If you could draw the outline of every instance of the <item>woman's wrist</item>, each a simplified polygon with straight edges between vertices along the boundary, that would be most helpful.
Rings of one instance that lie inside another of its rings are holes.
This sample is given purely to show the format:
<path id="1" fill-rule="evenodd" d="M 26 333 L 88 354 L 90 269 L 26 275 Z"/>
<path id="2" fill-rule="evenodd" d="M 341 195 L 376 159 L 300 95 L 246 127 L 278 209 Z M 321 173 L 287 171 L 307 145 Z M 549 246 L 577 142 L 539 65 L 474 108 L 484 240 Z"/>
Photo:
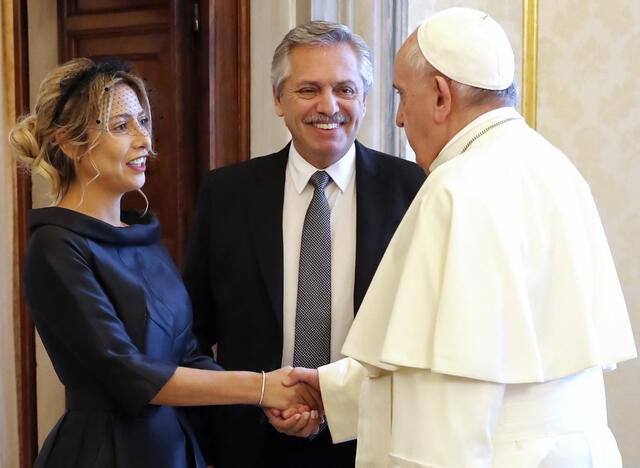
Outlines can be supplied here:
<path id="1" fill-rule="evenodd" d="M 260 405 L 260 397 L 262 393 L 262 384 L 263 378 L 261 372 L 247 372 L 249 377 L 248 381 L 249 385 L 247 389 L 247 393 L 245 394 L 245 398 L 244 404 L 255 405 Z M 264 403 L 264 396 L 263 401 Z"/>

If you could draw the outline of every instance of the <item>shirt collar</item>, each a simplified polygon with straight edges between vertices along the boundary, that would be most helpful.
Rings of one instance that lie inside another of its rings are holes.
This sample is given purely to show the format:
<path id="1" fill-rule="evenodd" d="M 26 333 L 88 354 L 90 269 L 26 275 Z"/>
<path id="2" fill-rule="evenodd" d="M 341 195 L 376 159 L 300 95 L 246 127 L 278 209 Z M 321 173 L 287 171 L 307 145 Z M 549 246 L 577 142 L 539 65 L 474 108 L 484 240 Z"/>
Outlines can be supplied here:
<path id="1" fill-rule="evenodd" d="M 318 169 L 312 165 L 299 154 L 293 143 L 290 145 L 288 165 L 293 182 L 296 189 L 299 194 L 304 190 L 308 183 L 310 178 L 316 171 L 323 170 L 327 172 L 333 181 L 342 192 L 345 192 L 355 170 L 355 144 L 352 144 L 343 157 L 327 168 L 323 169 Z"/>
<path id="2" fill-rule="evenodd" d="M 470 139 L 483 129 L 504 119 L 521 117 L 519 113 L 512 107 L 502 107 L 485 113 L 476 118 L 456 134 L 444 147 L 431 164 L 429 168 L 429 173 L 433 172 L 436 168 L 461 154 L 463 149 Z"/>

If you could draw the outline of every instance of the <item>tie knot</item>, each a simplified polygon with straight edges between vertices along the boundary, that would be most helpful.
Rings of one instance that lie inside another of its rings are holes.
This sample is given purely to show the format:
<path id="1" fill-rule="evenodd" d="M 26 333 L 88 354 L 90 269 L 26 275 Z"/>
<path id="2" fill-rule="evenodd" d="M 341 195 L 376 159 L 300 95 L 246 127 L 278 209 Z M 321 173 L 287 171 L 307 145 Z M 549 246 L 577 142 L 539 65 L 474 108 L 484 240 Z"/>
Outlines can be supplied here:
<path id="1" fill-rule="evenodd" d="M 330 180 L 330 176 L 324 171 L 316 171 L 310 178 L 309 182 L 317 189 L 324 190 Z"/>

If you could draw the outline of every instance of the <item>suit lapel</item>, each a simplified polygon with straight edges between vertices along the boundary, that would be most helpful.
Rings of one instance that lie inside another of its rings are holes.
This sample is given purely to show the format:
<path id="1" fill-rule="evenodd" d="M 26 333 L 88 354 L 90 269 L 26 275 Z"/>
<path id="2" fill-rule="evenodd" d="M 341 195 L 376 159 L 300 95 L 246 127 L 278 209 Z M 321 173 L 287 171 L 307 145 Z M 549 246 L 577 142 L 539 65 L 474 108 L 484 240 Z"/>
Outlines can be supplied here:
<path id="1" fill-rule="evenodd" d="M 251 191 L 250 198 L 250 212 L 248 213 L 250 220 L 252 238 L 261 274 L 265 283 L 280 330 L 282 330 L 283 312 L 283 237 L 282 222 L 286 163 L 288 159 L 289 144 L 284 149 L 272 156 L 267 156 L 264 164 L 254 166 L 254 186 Z"/>
<path id="2" fill-rule="evenodd" d="M 283 318 L 283 245 L 282 214 L 284 198 L 285 173 L 289 150 L 289 144 L 284 149 L 273 155 L 267 164 L 254 167 L 254 185 L 250 195 L 250 210 L 249 214 L 253 244 L 262 276 L 268 291 L 275 317 L 281 331 Z M 356 261 L 354 291 L 354 311 L 358 309 L 374 274 L 393 229 L 385 221 L 385 213 L 389 203 L 386 199 L 384 191 L 384 182 L 376 156 L 371 154 L 368 149 L 356 141 L 356 195 L 357 199 L 356 232 Z"/>
<path id="3" fill-rule="evenodd" d="M 384 183 L 376 156 L 371 154 L 368 149 L 356 141 L 356 204 L 357 208 L 356 223 L 356 259 L 354 293 L 354 312 L 358 310 L 384 251 L 389 234 L 385 219 L 386 207 L 388 203 L 384 194 Z"/>

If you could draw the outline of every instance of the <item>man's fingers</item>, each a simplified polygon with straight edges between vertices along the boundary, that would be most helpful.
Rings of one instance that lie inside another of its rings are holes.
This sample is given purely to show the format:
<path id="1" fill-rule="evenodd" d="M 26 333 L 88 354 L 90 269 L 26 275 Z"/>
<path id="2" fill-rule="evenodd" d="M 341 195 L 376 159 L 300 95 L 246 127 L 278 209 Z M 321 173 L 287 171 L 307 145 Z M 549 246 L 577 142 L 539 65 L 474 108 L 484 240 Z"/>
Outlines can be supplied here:
<path id="1" fill-rule="evenodd" d="M 302 413 L 310 411 L 310 407 L 306 406 L 301 406 L 299 407 L 295 407 L 289 408 L 281 412 L 280 417 L 283 419 L 288 419 L 290 418 L 297 413 Z"/>
<path id="2" fill-rule="evenodd" d="M 297 367 L 289 372 L 288 376 L 291 381 L 304 382 L 312 387 L 318 391 L 320 391 L 319 374 L 317 369 L 312 369 Z"/>
<path id="3" fill-rule="evenodd" d="M 292 424 L 286 433 L 290 435 L 301 437 L 307 437 L 317 431 L 319 423 L 319 419 L 313 418 L 311 412 L 304 412 L 299 419 Z"/>
<path id="4" fill-rule="evenodd" d="M 291 386 L 299 382 L 305 382 L 308 377 L 306 368 L 297 367 L 292 369 L 288 374 L 287 378 L 284 379 L 283 382 L 286 386 Z"/>
<path id="5" fill-rule="evenodd" d="M 307 437 L 317 432 L 319 427 L 319 420 L 317 417 L 317 413 L 315 419 L 313 413 L 306 419 L 300 420 L 296 426 L 297 431 L 296 435 L 300 437 Z"/>
<path id="6" fill-rule="evenodd" d="M 292 436 L 307 437 L 317 431 L 320 419 L 317 410 L 307 410 L 301 413 L 297 410 L 293 408 L 294 414 L 288 418 L 282 418 L 289 410 L 281 412 L 281 416 L 274 416 L 272 412 L 266 409 L 265 412 L 270 422 L 277 431 Z"/>
<path id="7" fill-rule="evenodd" d="M 302 384 L 300 390 L 300 394 L 303 399 L 307 405 L 313 409 L 319 410 L 323 410 L 323 406 L 322 399 L 320 393 L 310 386 L 306 384 Z"/>
<path id="8" fill-rule="evenodd" d="M 301 417 L 291 426 L 290 431 L 290 435 L 300 435 L 300 433 L 307 425 L 310 419 L 310 412 L 305 412 L 300 415 Z"/>

